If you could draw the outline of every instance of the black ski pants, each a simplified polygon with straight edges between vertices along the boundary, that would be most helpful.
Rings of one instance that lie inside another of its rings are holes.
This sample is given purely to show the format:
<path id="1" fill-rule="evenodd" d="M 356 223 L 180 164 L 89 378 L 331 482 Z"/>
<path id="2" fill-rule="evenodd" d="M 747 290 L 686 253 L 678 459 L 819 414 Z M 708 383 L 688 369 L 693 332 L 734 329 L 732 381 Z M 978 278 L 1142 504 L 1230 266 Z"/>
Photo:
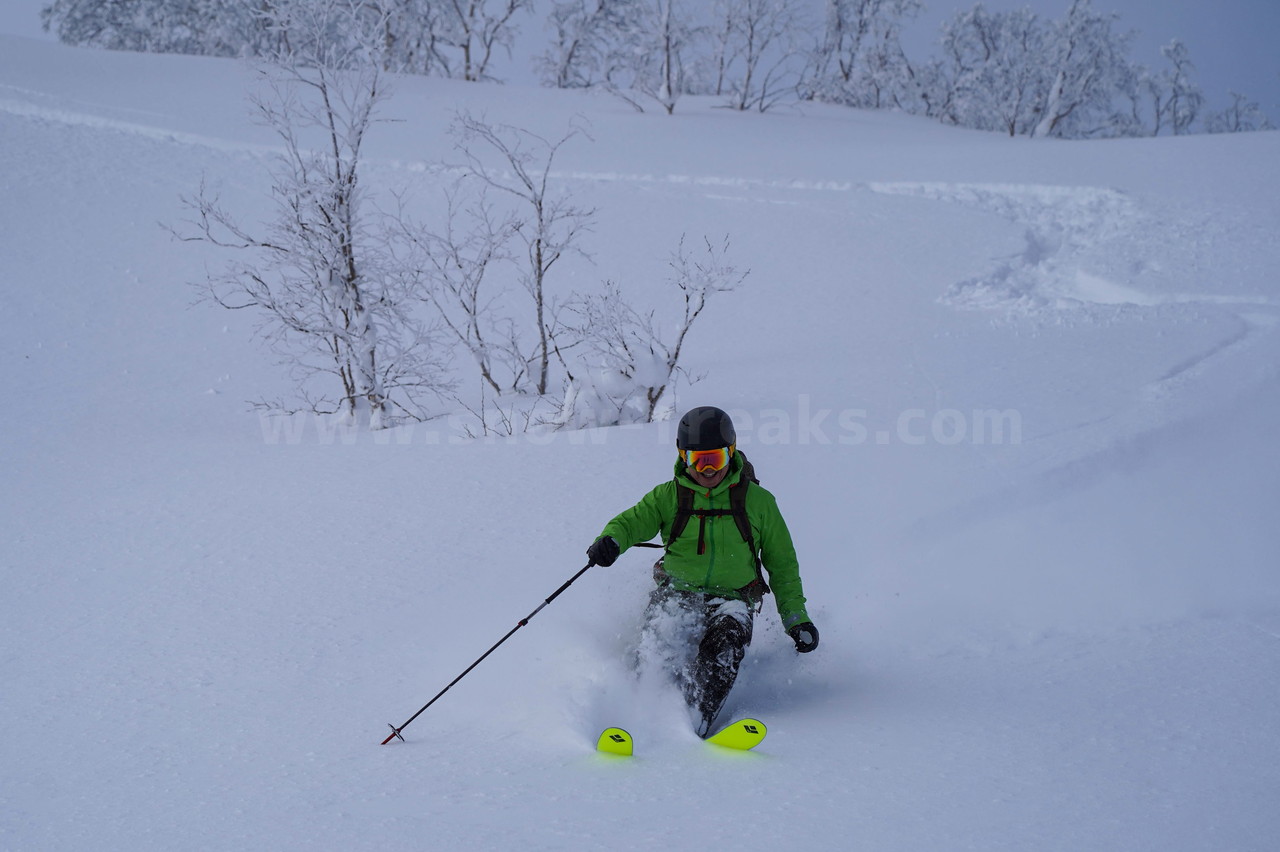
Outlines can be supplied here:
<path id="1" fill-rule="evenodd" d="M 695 592 L 675 590 L 662 585 L 651 593 L 646 615 L 646 630 L 662 629 L 662 625 L 678 624 L 688 631 L 689 643 L 696 643 L 696 652 L 674 672 L 687 703 L 697 716 L 698 734 L 706 737 L 733 686 L 752 635 L 754 608 L 744 601 Z"/>

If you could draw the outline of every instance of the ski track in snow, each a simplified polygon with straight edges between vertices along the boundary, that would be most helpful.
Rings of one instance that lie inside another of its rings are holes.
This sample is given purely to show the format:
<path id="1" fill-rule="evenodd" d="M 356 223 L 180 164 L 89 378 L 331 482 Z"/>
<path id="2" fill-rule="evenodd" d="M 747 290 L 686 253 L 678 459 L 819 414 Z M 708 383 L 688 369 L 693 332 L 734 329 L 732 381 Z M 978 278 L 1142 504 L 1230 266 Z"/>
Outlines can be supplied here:
<path id="1" fill-rule="evenodd" d="M 119 132 L 159 141 L 172 142 L 226 152 L 269 153 L 284 150 L 276 147 L 255 145 L 198 134 L 181 132 L 163 127 L 109 117 L 73 108 L 69 105 L 42 105 L 26 101 L 3 99 L 0 103 L 0 111 L 14 116 L 53 123 Z M 22 94 L 35 98 L 46 99 L 44 95 L 17 90 Z M 14 92 L 14 87 L 0 87 Z"/>
<path id="2" fill-rule="evenodd" d="M 1132 239 L 1149 215 L 1130 196 L 1110 188 L 1041 185 L 916 183 L 870 183 L 871 191 L 888 195 L 902 195 L 964 205 L 991 212 L 1024 228 L 1026 245 L 1020 255 L 1002 260 L 990 273 L 955 284 L 942 300 L 959 308 L 1002 310 L 1030 314 L 1053 309 L 1066 310 L 1098 305 L 1129 305 L 1147 307 L 1169 304 L 1199 303 L 1280 310 L 1280 303 L 1263 297 L 1181 293 L 1156 295 L 1088 271 L 1087 253 L 1102 245 L 1119 244 Z M 1159 257 L 1146 257 L 1133 261 L 1134 268 L 1144 268 L 1159 261 Z M 1154 255 L 1169 245 L 1145 249 Z"/>
<path id="3" fill-rule="evenodd" d="M 1152 309 L 1173 305 L 1199 305 L 1232 313 L 1238 322 L 1237 331 L 1206 350 L 1191 354 L 1139 391 L 1139 405 L 1166 402 L 1183 385 L 1206 374 L 1215 364 L 1257 344 L 1280 324 L 1280 302 L 1265 297 L 1203 293 L 1153 293 L 1088 271 L 1101 247 L 1131 246 L 1142 254 L 1128 261 L 1135 270 L 1159 269 L 1162 258 L 1177 249 L 1172 236 L 1167 243 L 1144 244 L 1137 235 L 1149 233 L 1151 215 L 1126 194 L 1109 188 L 1040 185 L 917 183 L 871 183 L 870 190 L 887 195 L 903 195 L 968 206 L 996 214 L 1025 229 L 1025 247 L 1019 255 L 1003 259 L 987 274 L 955 283 L 940 301 L 959 309 L 984 310 L 1008 316 L 1050 320 L 1061 313 L 1108 316 L 1118 309 Z"/>
<path id="4" fill-rule="evenodd" d="M 1029 439 L 1033 444 L 1048 439 L 1061 443 L 1066 432 L 1073 433 L 1068 452 L 1045 454 L 1040 472 L 1017 485 L 955 506 L 938 515 L 921 517 L 912 527 L 913 535 L 944 538 L 975 524 L 1004 516 L 1011 506 L 1035 504 L 1081 488 L 1123 467 L 1185 421 L 1206 415 L 1205 399 L 1215 397 L 1214 387 L 1260 387 L 1273 375 L 1280 322 L 1280 301 L 1260 296 L 1185 292 L 1157 293 L 1089 271 L 1094 264 L 1114 263 L 1114 254 L 1130 254 L 1130 269 L 1151 273 L 1159 284 L 1166 257 L 1176 256 L 1178 235 L 1193 229 L 1152 227 L 1154 215 L 1125 193 L 1110 188 L 1079 186 L 899 182 L 868 184 L 870 191 L 961 205 L 995 214 L 1025 230 L 1022 252 L 1002 259 L 986 274 L 955 283 L 938 301 L 959 310 L 987 312 L 1000 321 L 1056 324 L 1066 317 L 1073 322 L 1105 322 L 1122 311 L 1153 312 L 1178 306 L 1200 307 L 1209 313 L 1230 315 L 1236 328 L 1213 344 L 1186 355 L 1157 378 L 1136 389 L 1132 402 L 1107 416 Z M 1229 395 L 1215 398 L 1220 406 L 1231 404 Z M 1276 636 L 1271 630 L 1252 624 L 1258 631 Z"/>

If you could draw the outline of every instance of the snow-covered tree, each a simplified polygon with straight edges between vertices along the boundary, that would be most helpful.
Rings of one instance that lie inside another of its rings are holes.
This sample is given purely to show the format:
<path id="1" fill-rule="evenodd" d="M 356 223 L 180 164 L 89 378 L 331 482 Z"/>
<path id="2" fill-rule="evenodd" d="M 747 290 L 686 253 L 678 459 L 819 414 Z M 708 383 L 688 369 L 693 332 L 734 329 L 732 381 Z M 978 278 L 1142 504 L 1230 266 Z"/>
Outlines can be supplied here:
<path id="1" fill-rule="evenodd" d="M 463 179 L 445 192 L 445 212 L 442 225 L 434 228 L 412 220 L 402 206 L 393 219 L 400 236 L 406 252 L 397 267 L 413 281 L 405 290 L 429 305 L 445 332 L 468 353 L 484 386 L 497 395 L 519 390 L 528 377 L 528 362 L 522 351 L 517 321 L 505 310 L 507 293 L 494 283 L 495 270 L 515 260 L 509 249 L 519 223 L 514 215 L 501 213 L 490 203 L 484 186 L 473 188 Z"/>
<path id="2" fill-rule="evenodd" d="M 928 114 L 963 126 L 1002 131 L 1011 135 L 1077 137 L 1131 132 L 1131 122 L 1122 108 L 1126 92 L 1134 98 L 1133 69 L 1126 56 L 1130 35 L 1114 31 L 1116 16 L 1094 14 L 1088 0 L 1074 0 L 1064 18 L 1046 23 L 1028 9 L 992 13 L 980 4 L 948 21 L 943 28 L 942 57 L 915 72 Z"/>
<path id="3" fill-rule="evenodd" d="M 63 42 L 126 50 L 218 55 L 264 56 L 306 34 L 301 30 L 327 0 L 55 0 L 41 11 L 46 29 L 54 30 Z M 515 16 L 531 9 L 533 0 L 364 0 L 354 3 L 353 25 L 365 31 L 376 25 L 384 70 L 454 77 L 467 80 L 493 80 L 491 63 L 497 50 L 510 50 L 515 36 Z M 345 34 L 332 33 L 338 43 Z"/>
<path id="4" fill-rule="evenodd" d="M 633 65 L 632 88 L 659 102 L 668 114 L 673 113 L 679 98 L 687 92 L 686 70 L 692 65 L 692 55 L 697 29 L 683 4 L 683 0 L 644 0 L 639 5 L 638 28 L 631 32 L 630 52 L 638 61 Z"/>
<path id="5" fill-rule="evenodd" d="M 1199 115 L 1204 103 L 1203 93 L 1192 79 L 1194 68 L 1186 45 L 1177 39 L 1161 48 L 1161 53 L 1169 62 L 1170 66 L 1155 72 L 1143 66 L 1136 69 L 1126 93 L 1133 103 L 1132 116 L 1146 125 L 1149 135 L 1158 136 L 1167 129 L 1175 135 L 1186 134 Z"/>
<path id="6" fill-rule="evenodd" d="M 681 306 L 679 320 L 665 328 L 654 309 L 646 311 L 634 307 L 616 283 L 608 281 L 603 293 L 577 298 L 570 307 L 579 319 L 573 333 L 583 342 L 584 354 L 569 368 L 568 387 L 556 424 L 562 426 L 608 425 L 654 421 L 665 408 L 675 408 L 671 395 L 682 370 L 681 360 L 689 333 L 715 294 L 735 290 L 748 275 L 728 262 L 729 237 L 719 245 L 704 239 L 704 251 L 698 257 L 686 247 L 683 237 L 668 261 L 670 273 L 666 283 L 678 293 Z"/>
<path id="7" fill-rule="evenodd" d="M 737 0 L 712 0 L 712 20 L 705 29 L 708 53 L 700 59 L 706 70 L 705 74 L 709 93 L 720 97 L 726 93 L 729 82 L 730 69 L 737 57 L 739 48 L 737 42 L 738 25 Z"/>
<path id="8" fill-rule="evenodd" d="M 197 217 L 183 237 L 245 252 L 247 259 L 232 263 L 202 285 L 209 298 L 226 308 L 255 310 L 261 315 L 260 332 L 297 381 L 298 395 L 307 410 L 347 415 L 378 429 L 405 418 L 424 418 L 430 398 L 446 388 L 445 366 L 431 330 L 411 315 L 412 298 L 382 236 L 369 224 L 361 174 L 363 142 L 387 91 L 359 5 L 345 0 L 315 0 L 305 11 L 295 7 L 289 47 L 259 69 L 264 89 L 254 99 L 261 120 L 279 136 L 283 149 L 271 172 L 276 216 L 260 228 L 244 225 L 203 188 L 188 204 Z"/>
<path id="9" fill-rule="evenodd" d="M 549 15 L 547 24 L 554 34 L 550 46 L 534 60 L 544 84 L 560 88 L 586 88 L 603 85 L 610 79 L 610 69 L 623 61 L 620 50 L 624 34 L 636 18 L 636 0 L 557 0 Z"/>
<path id="10" fill-rule="evenodd" d="M 552 46 L 534 61 L 545 83 L 562 87 L 598 87 L 616 94 L 643 112 L 645 101 L 655 100 L 670 114 L 681 96 L 697 89 L 694 71 L 702 29 L 696 18 L 694 0 L 558 0 L 549 19 L 555 34 Z"/>
<path id="11" fill-rule="evenodd" d="M 1136 70 L 1130 89 L 1126 93 L 1131 103 L 1131 121 L 1143 129 L 1143 135 L 1158 136 L 1168 123 L 1170 105 L 1167 93 L 1167 83 L 1161 74 L 1154 73 L 1144 66 Z M 1148 122 L 1146 110 L 1150 107 L 1150 117 Z"/>
<path id="12" fill-rule="evenodd" d="M 1168 116 L 1174 135 L 1186 134 L 1199 115 L 1204 103 L 1203 91 L 1191 80 L 1195 65 L 1190 61 L 1189 51 L 1184 43 L 1176 39 L 1161 49 L 1161 53 L 1173 66 L 1162 75 Z"/>
<path id="13" fill-rule="evenodd" d="M 529 131 L 507 125 L 493 125 L 465 113 L 457 118 L 454 131 L 458 147 L 468 161 L 470 175 L 490 188 L 514 200 L 513 221 L 509 229 L 524 249 L 517 276 L 530 299 L 534 314 L 534 333 L 538 340 L 533 352 L 526 357 L 529 379 L 538 396 L 546 395 L 550 386 L 550 366 L 558 328 L 556 305 L 548 289 L 548 276 L 557 263 L 569 253 L 582 253 L 578 240 L 591 226 L 595 211 L 575 205 L 571 194 L 551 182 L 551 169 L 558 152 L 567 143 L 585 132 L 575 127 L 554 142 Z M 497 154 L 501 164 L 497 169 L 486 161 L 486 156 Z"/>
<path id="14" fill-rule="evenodd" d="M 1248 132 L 1277 129 L 1262 111 L 1258 103 L 1234 91 L 1229 93 L 1232 100 L 1232 104 L 1220 111 L 1209 115 L 1204 122 L 1208 133 L 1223 133 Z"/>
<path id="15" fill-rule="evenodd" d="M 713 34 L 711 59 L 714 67 L 715 95 L 728 94 L 730 106 L 739 110 L 756 109 L 764 112 L 785 94 L 795 92 L 800 72 L 798 44 L 803 21 L 802 9 L 796 0 L 717 0 L 715 7 L 715 23 L 705 31 Z"/>
<path id="16" fill-rule="evenodd" d="M 445 9 L 437 0 L 372 0 L 381 20 L 382 53 L 384 69 L 392 72 L 442 76 L 451 76 L 453 61 L 451 41 L 444 38 L 447 27 Z"/>
<path id="17" fill-rule="evenodd" d="M 510 52 L 515 37 L 514 18 L 519 12 L 531 9 L 532 0 L 438 0 L 430 4 L 433 8 L 428 19 L 440 28 L 431 35 L 436 53 L 446 58 L 442 64 L 448 76 L 470 81 L 491 80 L 490 68 L 495 49 L 500 48 Z M 412 0 L 420 4 L 424 0 Z"/>
<path id="18" fill-rule="evenodd" d="M 901 106 L 915 89 L 911 68 L 901 47 L 900 38 L 902 27 L 920 12 L 922 5 L 918 0 L 825 0 L 822 37 L 811 50 L 810 65 L 802 90 L 803 96 L 858 107 Z"/>
<path id="19" fill-rule="evenodd" d="M 1038 109 L 1048 87 L 1043 63 L 1047 31 L 1041 20 L 1028 9 L 992 13 L 979 3 L 973 9 L 959 14 L 943 26 L 942 53 L 928 99 L 935 116 L 961 126 L 1000 131 L 1013 135 L 1030 133 L 1039 119 Z"/>
<path id="20" fill-rule="evenodd" d="M 1102 118 L 1111 114 L 1120 83 L 1128 68 L 1127 52 L 1132 35 L 1113 31 L 1118 15 L 1093 13 L 1090 0 L 1074 0 L 1065 17 L 1053 23 L 1046 41 L 1045 67 L 1050 76 L 1049 86 L 1038 109 L 1039 120 L 1031 132 L 1031 136 L 1080 136 L 1092 131 Z"/>
<path id="21" fill-rule="evenodd" d="M 645 100 L 655 100 L 670 114 L 681 96 L 695 87 L 691 78 L 697 40 L 701 33 L 687 4 L 693 0 L 562 0 L 555 5 L 551 20 L 556 34 L 552 47 L 535 61 L 545 82 L 562 87 L 596 86 L 619 96 L 643 112 Z"/>
<path id="22" fill-rule="evenodd" d="M 43 25 L 65 43 L 121 50 L 230 56 L 260 54 L 279 45 L 279 31 L 274 25 L 272 10 L 275 3 L 240 0 L 55 0 L 41 10 Z"/>

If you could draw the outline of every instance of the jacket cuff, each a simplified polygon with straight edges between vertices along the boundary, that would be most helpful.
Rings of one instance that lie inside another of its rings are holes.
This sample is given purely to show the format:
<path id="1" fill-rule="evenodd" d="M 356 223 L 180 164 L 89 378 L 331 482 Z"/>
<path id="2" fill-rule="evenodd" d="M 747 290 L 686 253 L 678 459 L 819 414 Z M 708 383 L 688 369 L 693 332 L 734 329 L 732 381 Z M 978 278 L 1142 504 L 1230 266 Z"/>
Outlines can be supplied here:
<path id="1" fill-rule="evenodd" d="M 788 613 L 782 617 L 782 622 L 785 630 L 789 630 L 796 625 L 812 621 L 806 612 L 802 611 L 794 613 Z"/>

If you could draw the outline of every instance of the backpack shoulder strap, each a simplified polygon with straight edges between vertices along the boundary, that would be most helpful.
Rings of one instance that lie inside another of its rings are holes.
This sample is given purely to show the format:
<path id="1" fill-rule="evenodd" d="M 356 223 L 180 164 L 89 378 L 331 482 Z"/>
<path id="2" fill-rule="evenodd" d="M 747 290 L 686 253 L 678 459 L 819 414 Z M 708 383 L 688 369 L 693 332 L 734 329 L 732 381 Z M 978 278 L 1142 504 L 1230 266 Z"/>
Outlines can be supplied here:
<path id="1" fill-rule="evenodd" d="M 730 511 L 742 538 L 748 545 L 754 556 L 756 552 L 754 537 L 746 507 L 747 492 L 752 481 L 744 476 L 739 483 L 729 489 Z"/>
<path id="2" fill-rule="evenodd" d="M 771 590 L 764 579 L 762 562 L 755 540 L 746 506 L 747 494 L 751 484 L 759 484 L 753 466 L 744 454 L 742 454 L 743 466 L 738 484 L 730 489 L 730 501 L 732 514 L 741 536 L 748 546 L 755 564 L 758 589 L 760 593 L 767 594 Z"/>
<path id="3" fill-rule="evenodd" d="M 731 511 L 743 540 L 750 546 L 753 556 L 756 552 L 754 537 L 746 508 L 747 491 L 752 483 L 759 484 L 753 465 L 743 452 L 738 451 L 743 463 L 738 483 L 729 489 Z"/>
<path id="4" fill-rule="evenodd" d="M 682 534 L 693 514 L 693 504 L 694 496 L 692 490 L 677 483 L 675 484 L 677 500 L 677 510 L 666 540 L 668 548 Z"/>

